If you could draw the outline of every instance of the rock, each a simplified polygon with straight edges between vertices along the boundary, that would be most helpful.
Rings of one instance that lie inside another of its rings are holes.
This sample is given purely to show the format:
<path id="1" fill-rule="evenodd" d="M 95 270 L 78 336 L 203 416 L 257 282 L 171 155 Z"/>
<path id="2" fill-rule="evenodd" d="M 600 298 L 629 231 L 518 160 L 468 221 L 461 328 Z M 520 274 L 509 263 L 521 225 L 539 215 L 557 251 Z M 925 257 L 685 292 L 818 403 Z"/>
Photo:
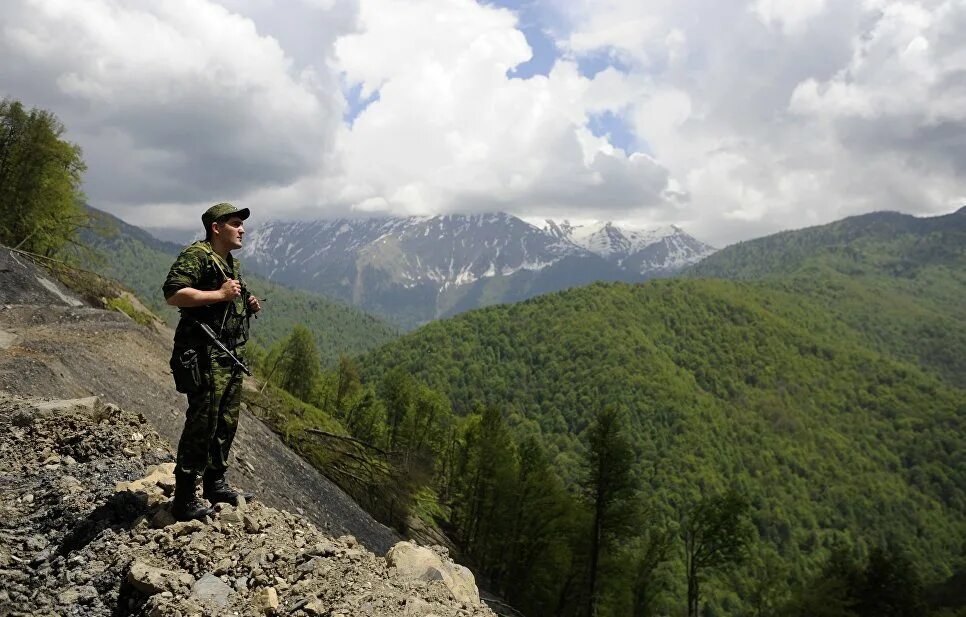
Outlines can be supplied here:
<path id="1" fill-rule="evenodd" d="M 255 519 L 247 515 L 243 515 L 243 522 L 244 528 L 247 533 L 257 533 L 260 531 L 261 527 L 260 523 Z"/>
<path id="2" fill-rule="evenodd" d="M 210 573 L 207 573 L 195 583 L 192 589 L 191 597 L 218 607 L 223 607 L 227 605 L 231 596 L 234 592 L 231 587 L 217 577 Z"/>
<path id="3" fill-rule="evenodd" d="M 315 570 L 324 563 L 319 557 L 313 557 L 313 558 L 298 566 L 297 570 L 301 572 L 310 572 Z"/>
<path id="4" fill-rule="evenodd" d="M 325 557 L 329 557 L 337 554 L 339 549 L 336 545 L 331 542 L 326 541 L 324 542 L 320 542 L 315 544 L 309 554 Z"/>
<path id="5" fill-rule="evenodd" d="M 406 602 L 405 615 L 414 615 L 425 616 L 430 609 L 431 606 L 429 602 L 421 598 L 415 597 L 410 597 Z"/>
<path id="6" fill-rule="evenodd" d="M 222 559 L 214 566 L 213 571 L 214 574 L 220 576 L 226 574 L 230 572 L 233 566 L 233 562 L 230 557 L 226 557 Z"/>
<path id="7" fill-rule="evenodd" d="M 237 498 L 235 507 L 238 512 L 242 512 L 246 511 L 247 507 L 247 501 L 243 495 L 239 494 Z"/>
<path id="8" fill-rule="evenodd" d="M 172 590 L 175 582 L 182 578 L 176 572 L 154 567 L 137 560 L 131 566 L 127 576 L 128 582 L 138 591 L 145 595 L 151 596 L 165 591 Z"/>
<path id="9" fill-rule="evenodd" d="M 140 479 L 129 482 L 119 482 L 116 486 L 116 491 L 119 492 L 126 490 L 134 492 L 142 492 L 152 487 L 160 487 L 165 494 L 170 494 L 173 490 L 175 482 L 174 473 L 175 463 L 166 463 L 155 466 L 149 467 L 146 476 Z"/>
<path id="10" fill-rule="evenodd" d="M 222 522 L 227 523 L 237 524 L 242 522 L 242 515 L 236 511 L 232 510 L 225 510 L 220 513 L 219 517 Z"/>
<path id="11" fill-rule="evenodd" d="M 176 522 L 167 529 L 174 537 L 178 537 L 198 532 L 204 529 L 204 523 L 198 520 L 187 520 L 189 521 Z"/>
<path id="12" fill-rule="evenodd" d="M 306 603 L 302 608 L 308 615 L 319 616 L 328 615 L 329 611 L 326 607 L 324 603 L 318 600 L 313 600 Z"/>
<path id="13" fill-rule="evenodd" d="M 151 520 L 151 526 L 157 529 L 163 528 L 174 524 L 177 522 L 173 515 L 170 511 L 168 507 L 162 507 L 155 513 Z"/>
<path id="14" fill-rule="evenodd" d="M 45 401 L 37 401 L 33 402 L 33 407 L 38 411 L 42 412 L 61 411 L 81 408 L 93 411 L 98 410 L 101 406 L 99 398 L 94 396 L 76 399 L 53 400 Z"/>
<path id="15" fill-rule="evenodd" d="M 434 580 L 441 580 L 458 601 L 474 604 L 481 602 L 473 574 L 466 568 L 448 561 L 443 561 L 438 554 L 427 548 L 417 546 L 409 542 L 398 542 L 386 555 L 387 564 L 396 568 L 397 576 L 406 581 L 419 580 L 429 581 Z"/>
<path id="16" fill-rule="evenodd" d="M 47 547 L 48 543 L 47 539 L 39 535 L 34 535 L 24 541 L 24 546 L 27 550 L 36 552 L 42 550 Z"/>
<path id="17" fill-rule="evenodd" d="M 252 600 L 252 607 L 256 613 L 271 615 L 275 613 L 279 606 L 279 601 L 277 591 L 272 587 L 263 587 L 256 592 Z"/>
<path id="18" fill-rule="evenodd" d="M 26 427 L 33 423 L 34 417 L 32 413 L 26 410 L 21 409 L 14 413 L 11 418 L 11 422 L 14 426 L 21 427 Z"/>
<path id="19" fill-rule="evenodd" d="M 338 541 L 345 545 L 346 547 L 351 548 L 358 546 L 358 541 L 354 536 L 350 535 L 345 535 L 338 538 Z"/>

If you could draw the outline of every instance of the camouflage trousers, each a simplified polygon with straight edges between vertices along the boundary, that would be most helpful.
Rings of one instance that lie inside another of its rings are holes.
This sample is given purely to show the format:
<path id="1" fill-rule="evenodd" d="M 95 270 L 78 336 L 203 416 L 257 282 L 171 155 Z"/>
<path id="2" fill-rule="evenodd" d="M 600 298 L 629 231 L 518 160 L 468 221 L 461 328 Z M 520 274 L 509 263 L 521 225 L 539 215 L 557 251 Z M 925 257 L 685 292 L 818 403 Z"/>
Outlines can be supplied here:
<path id="1" fill-rule="evenodd" d="M 228 465 L 229 450 L 236 432 L 239 415 L 243 374 L 237 370 L 232 371 L 232 365 L 226 354 L 216 349 L 209 352 L 210 362 L 204 360 L 205 386 L 199 391 L 188 395 L 188 406 L 184 428 L 178 445 L 177 462 L 177 471 L 194 475 L 201 475 L 206 469 L 216 473 L 224 473 Z"/>

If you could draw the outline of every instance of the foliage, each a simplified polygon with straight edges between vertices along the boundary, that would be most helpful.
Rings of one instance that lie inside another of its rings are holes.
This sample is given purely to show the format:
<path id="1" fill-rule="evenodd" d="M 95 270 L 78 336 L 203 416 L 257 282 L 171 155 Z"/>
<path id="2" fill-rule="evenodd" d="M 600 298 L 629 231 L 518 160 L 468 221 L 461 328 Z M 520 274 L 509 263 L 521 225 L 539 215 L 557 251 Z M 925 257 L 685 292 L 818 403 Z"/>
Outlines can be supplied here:
<path id="1" fill-rule="evenodd" d="M 774 286 L 820 305 L 831 321 L 847 327 L 852 334 L 858 334 L 874 349 L 918 364 L 960 387 L 966 387 L 966 258 L 966 207 L 945 216 L 922 219 L 889 211 L 853 217 L 827 225 L 782 233 L 734 245 L 709 257 L 688 271 L 688 276 L 770 281 Z"/>
<path id="2" fill-rule="evenodd" d="M 788 563 L 790 580 L 805 577 L 836 541 L 846 538 L 864 544 L 886 536 L 908 543 L 912 557 L 934 578 L 946 570 L 958 547 L 953 540 L 966 530 L 966 466 L 962 465 L 964 391 L 905 361 L 884 355 L 861 333 L 836 320 L 823 305 L 773 282 L 666 280 L 637 285 L 599 284 L 507 306 L 490 307 L 427 326 L 360 359 L 361 373 L 366 383 L 378 383 L 390 368 L 408 374 L 447 397 L 464 424 L 478 422 L 478 408 L 497 408 L 517 445 L 532 440 L 547 452 L 551 468 L 565 487 L 576 487 L 581 477 L 580 461 L 596 409 L 610 404 L 627 410 L 626 434 L 634 453 L 633 474 L 643 485 L 641 496 L 661 521 L 702 495 L 736 487 L 749 498 L 752 519 L 762 542 Z M 565 535 L 565 557 L 558 558 L 554 587 L 544 595 L 581 602 L 577 582 L 587 576 L 568 564 L 589 562 L 589 546 Z M 747 601 L 719 591 L 723 578 L 717 574 L 707 583 L 709 607 L 719 611 L 729 601 L 735 610 L 747 610 Z M 669 611 L 686 590 L 662 576 L 662 590 L 652 598 L 652 611 Z M 629 614 L 632 597 L 612 588 L 601 609 L 610 614 Z M 589 512 L 571 504 L 564 517 L 570 529 L 589 529 Z M 731 573 L 737 587 L 751 590 L 756 562 L 750 560 Z M 472 433 L 460 433 L 457 450 L 476 446 Z M 675 555 L 666 567 L 684 569 L 682 556 Z M 505 460 L 510 469 L 485 471 L 509 476 L 514 462 Z M 486 498 L 502 503 L 497 493 Z M 543 598 L 533 606 L 549 606 Z"/>
<path id="3" fill-rule="evenodd" d="M 588 431 L 588 446 L 585 456 L 582 490 L 592 515 L 590 531 L 590 560 L 588 566 L 588 615 L 597 616 L 600 596 L 597 580 L 599 572 L 601 553 L 612 548 L 617 542 L 628 537 L 634 521 L 633 499 L 637 489 L 632 472 L 634 453 L 623 434 L 622 415 L 618 407 L 608 406 L 599 411 Z"/>
<path id="4" fill-rule="evenodd" d="M 135 306 L 136 300 L 127 292 L 125 292 L 114 298 L 105 298 L 104 303 L 107 308 L 119 311 L 125 314 L 138 324 L 142 326 L 150 326 L 155 323 L 156 317 L 151 313 Z"/>
<path id="5" fill-rule="evenodd" d="M 61 139 L 65 129 L 53 113 L 38 109 L 25 110 L 19 101 L 4 99 L 0 101 L 0 243 L 50 257 L 72 240 L 77 230 L 86 223 L 86 216 L 80 205 L 83 196 L 80 191 L 81 176 L 85 169 L 80 147 Z"/>
<path id="6" fill-rule="evenodd" d="M 749 520 L 749 504 L 738 492 L 730 491 L 724 494 L 705 497 L 688 507 L 681 515 L 681 537 L 684 547 L 684 558 L 688 589 L 688 617 L 696 617 L 699 613 L 700 585 L 709 570 L 719 570 L 733 566 L 742 561 L 753 538 L 754 531 Z"/>
<path id="7" fill-rule="evenodd" d="M 289 392 L 304 401 L 308 401 L 312 393 L 313 386 L 320 376 L 319 358 L 314 339 L 311 333 L 306 327 L 299 324 L 294 327 L 290 335 L 281 346 L 279 360 L 281 364 L 279 374 L 281 386 Z"/>
<path id="8" fill-rule="evenodd" d="M 875 545 L 863 563 L 854 558 L 849 548 L 845 546 L 837 546 L 818 575 L 806 584 L 783 609 L 783 613 L 791 616 L 852 617 L 918 617 L 928 613 L 920 576 L 906 552 L 892 545 Z"/>

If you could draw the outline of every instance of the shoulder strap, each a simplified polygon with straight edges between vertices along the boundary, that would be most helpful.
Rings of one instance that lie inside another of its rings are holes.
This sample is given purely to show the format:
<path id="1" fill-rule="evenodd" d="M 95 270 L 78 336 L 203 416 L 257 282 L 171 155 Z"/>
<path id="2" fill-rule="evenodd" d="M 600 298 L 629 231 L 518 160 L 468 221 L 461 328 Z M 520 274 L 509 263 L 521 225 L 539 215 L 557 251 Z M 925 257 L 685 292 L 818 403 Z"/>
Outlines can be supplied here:
<path id="1" fill-rule="evenodd" d="M 210 257 L 216 268 L 225 280 L 232 278 L 227 275 L 228 266 L 221 256 L 214 252 L 210 244 L 205 241 L 197 241 L 196 245 Z"/>

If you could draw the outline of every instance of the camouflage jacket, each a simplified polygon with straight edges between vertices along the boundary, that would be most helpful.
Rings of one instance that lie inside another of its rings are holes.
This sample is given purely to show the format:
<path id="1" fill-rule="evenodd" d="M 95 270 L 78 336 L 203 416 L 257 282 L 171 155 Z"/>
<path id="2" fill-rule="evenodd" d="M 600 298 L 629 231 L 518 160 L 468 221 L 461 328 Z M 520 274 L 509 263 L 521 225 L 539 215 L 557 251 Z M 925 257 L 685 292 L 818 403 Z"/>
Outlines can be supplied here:
<path id="1" fill-rule="evenodd" d="M 174 336 L 175 346 L 194 347 L 204 345 L 210 341 L 194 320 L 206 322 L 230 348 L 242 344 L 247 340 L 248 331 L 245 306 L 247 297 L 247 292 L 242 281 L 243 291 L 241 296 L 229 302 L 220 302 L 200 307 L 180 308 L 181 317 Z M 240 262 L 230 255 L 226 261 L 213 251 L 209 243 L 205 241 L 198 241 L 183 249 L 171 267 L 162 288 L 166 300 L 180 289 L 188 287 L 204 291 L 218 290 L 227 278 L 240 279 Z"/>

